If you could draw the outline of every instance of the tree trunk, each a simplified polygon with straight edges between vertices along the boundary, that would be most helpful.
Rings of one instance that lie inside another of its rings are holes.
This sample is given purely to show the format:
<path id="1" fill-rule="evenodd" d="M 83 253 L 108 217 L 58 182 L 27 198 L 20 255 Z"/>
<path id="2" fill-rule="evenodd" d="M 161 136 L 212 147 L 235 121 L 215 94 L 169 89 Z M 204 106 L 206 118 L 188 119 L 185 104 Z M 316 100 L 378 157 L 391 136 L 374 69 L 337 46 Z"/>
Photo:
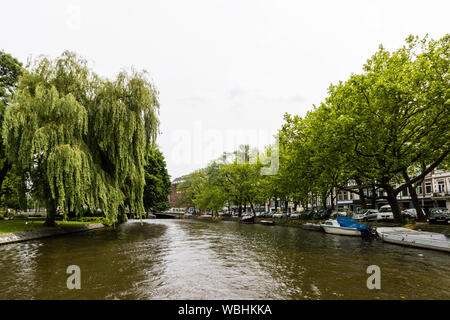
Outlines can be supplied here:
<path id="1" fill-rule="evenodd" d="M 127 221 L 128 220 L 127 215 L 125 211 L 125 209 L 121 210 L 120 209 L 119 207 L 118 220 L 118 224 L 121 224 Z M 130 216 L 132 215 L 130 210 Z"/>
<path id="2" fill-rule="evenodd" d="M 335 196 L 334 189 L 333 187 L 330 193 L 331 203 L 331 209 L 334 210 L 335 208 Z"/>
<path id="3" fill-rule="evenodd" d="M 366 209 L 367 208 L 366 197 L 364 193 L 363 187 L 362 189 L 360 186 L 362 185 L 362 181 L 357 177 L 355 177 L 355 181 L 359 187 L 358 186 L 358 194 L 360 201 L 361 207 L 362 209 Z"/>
<path id="4" fill-rule="evenodd" d="M 28 203 L 26 193 L 27 190 L 26 185 L 26 179 L 24 174 L 22 172 L 20 175 L 19 195 L 19 206 L 22 211 L 27 212 L 28 210 Z"/>
<path id="5" fill-rule="evenodd" d="M 413 205 L 417 212 L 417 219 L 420 221 L 425 221 L 426 219 L 425 214 L 424 216 L 423 210 L 418 198 L 415 185 L 409 185 L 408 187 Z M 404 178 L 407 183 L 411 180 L 410 179 L 405 169 L 402 173 Z"/>
<path id="6" fill-rule="evenodd" d="M 376 187 L 374 186 L 372 186 L 371 205 L 374 208 L 372 209 L 376 209 Z"/>
<path id="7" fill-rule="evenodd" d="M 366 209 L 367 207 L 366 198 L 364 194 L 364 190 L 361 188 L 358 189 L 358 194 L 360 199 L 361 207 L 362 209 Z"/>
<path id="8" fill-rule="evenodd" d="M 5 178 L 8 172 L 11 168 L 11 164 L 7 161 L 6 160 L 3 166 L 0 170 L 0 188 L 2 185 L 3 181 Z"/>
<path id="9" fill-rule="evenodd" d="M 399 204 L 397 200 L 397 194 L 395 194 L 393 189 L 390 185 L 386 185 L 382 188 L 386 191 L 387 195 L 387 198 L 388 202 L 391 207 L 393 214 L 394 218 L 394 222 L 401 223 L 403 222 L 403 218 L 401 212 L 401 210 Z"/>
<path id="10" fill-rule="evenodd" d="M 47 214 L 46 219 L 44 224 L 45 226 L 54 227 L 57 225 L 55 221 L 56 215 L 56 209 L 57 211 L 56 202 L 52 199 L 51 199 L 47 201 L 47 207 L 46 205 L 47 210 Z"/>
<path id="11" fill-rule="evenodd" d="M 285 204 L 285 213 L 288 213 L 288 202 L 286 199 Z"/>
<path id="12" fill-rule="evenodd" d="M 254 216 L 256 217 L 256 213 L 253 203 L 250 201 L 249 200 L 250 206 Z"/>

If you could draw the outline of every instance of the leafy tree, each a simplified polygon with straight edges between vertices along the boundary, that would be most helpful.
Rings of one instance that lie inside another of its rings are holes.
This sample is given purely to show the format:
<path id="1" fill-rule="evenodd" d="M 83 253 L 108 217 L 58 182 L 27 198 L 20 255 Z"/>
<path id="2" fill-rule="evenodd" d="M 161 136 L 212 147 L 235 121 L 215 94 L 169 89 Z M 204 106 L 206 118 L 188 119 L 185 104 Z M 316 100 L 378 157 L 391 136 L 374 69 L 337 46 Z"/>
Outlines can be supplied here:
<path id="1" fill-rule="evenodd" d="M 13 94 L 19 78 L 22 73 L 22 64 L 15 58 L 5 52 L 0 50 L 0 101 L 5 105 L 7 105 L 10 98 Z"/>
<path id="2" fill-rule="evenodd" d="M 157 91 L 147 79 L 145 74 L 134 71 L 129 74 L 122 72 L 113 80 L 101 79 L 88 68 L 86 61 L 69 52 L 65 52 L 54 61 L 44 58 L 38 59 L 20 79 L 16 93 L 5 113 L 3 132 L 8 157 L 21 171 L 29 174 L 35 197 L 45 203 L 47 208 L 47 225 L 53 225 L 58 206 L 65 215 L 69 210 L 81 214 L 85 211 L 95 211 L 100 207 L 111 223 L 118 222 L 119 211 L 124 214 L 125 205 L 129 205 L 138 215 L 144 214 L 143 195 L 145 182 L 144 169 L 146 153 L 152 148 L 156 136 L 158 124 L 157 114 L 158 110 Z"/>
<path id="3" fill-rule="evenodd" d="M 386 191 L 386 197 L 393 210 L 394 216 L 397 221 L 401 220 L 401 212 L 396 198 L 399 192 L 419 181 L 446 159 L 450 152 L 450 140 L 448 128 L 450 124 L 449 101 L 450 96 L 448 67 L 449 61 L 449 35 L 437 41 L 411 37 L 407 39 L 407 45 L 391 54 L 382 48 L 364 65 L 364 73 L 360 75 L 352 75 L 348 81 L 331 87 L 326 104 L 331 107 L 333 121 L 328 122 L 343 138 L 339 146 L 344 157 L 349 177 L 359 176 L 360 183 L 357 187 L 373 185 Z M 409 171 L 413 176 L 406 182 L 404 173 Z"/>
<path id="4" fill-rule="evenodd" d="M 22 72 L 22 64 L 17 59 L 2 51 L 0 51 L 0 127 L 2 126 L 4 118 L 4 113 L 9 101 L 14 93 L 18 80 Z M 0 188 L 2 187 L 4 179 L 5 179 L 9 173 L 10 182 L 8 187 L 6 187 L 9 191 L 12 186 L 10 184 L 11 180 L 17 180 L 11 176 L 14 172 L 9 172 L 11 168 L 11 163 L 7 159 L 3 142 L 3 137 L 0 130 Z"/>
<path id="5" fill-rule="evenodd" d="M 163 154 L 156 148 L 150 151 L 147 157 L 147 163 L 144 168 L 145 172 L 145 183 L 143 200 L 145 209 L 148 211 L 158 212 L 166 210 L 170 207 L 168 197 L 171 191 L 171 184 L 170 177 L 167 171 L 166 164 Z"/>
<path id="6" fill-rule="evenodd" d="M 2 183 L 0 191 L 0 199 L 1 203 L 7 207 L 16 209 L 16 210 L 20 208 L 20 191 L 19 187 L 21 182 L 18 175 L 14 173 L 14 170 L 9 170 L 7 174 Z"/>
<path id="7" fill-rule="evenodd" d="M 204 169 L 201 169 L 189 174 L 185 176 L 183 181 L 178 185 L 177 190 L 180 194 L 180 197 L 176 205 L 179 206 L 194 206 L 195 210 L 196 199 L 202 190 L 204 184 L 206 180 L 206 173 Z"/>

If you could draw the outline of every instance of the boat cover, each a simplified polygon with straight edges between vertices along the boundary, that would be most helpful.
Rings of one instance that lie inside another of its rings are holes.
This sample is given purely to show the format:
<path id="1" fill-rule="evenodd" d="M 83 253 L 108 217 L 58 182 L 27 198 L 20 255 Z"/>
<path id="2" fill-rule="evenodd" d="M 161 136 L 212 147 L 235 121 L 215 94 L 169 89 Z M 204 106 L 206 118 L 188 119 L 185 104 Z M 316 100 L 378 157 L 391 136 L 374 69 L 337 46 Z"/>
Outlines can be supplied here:
<path id="1" fill-rule="evenodd" d="M 360 231 L 371 230 L 371 227 L 368 226 L 363 224 L 358 223 L 351 218 L 349 217 L 337 217 L 337 221 L 341 227 L 354 228 L 355 228 Z"/>

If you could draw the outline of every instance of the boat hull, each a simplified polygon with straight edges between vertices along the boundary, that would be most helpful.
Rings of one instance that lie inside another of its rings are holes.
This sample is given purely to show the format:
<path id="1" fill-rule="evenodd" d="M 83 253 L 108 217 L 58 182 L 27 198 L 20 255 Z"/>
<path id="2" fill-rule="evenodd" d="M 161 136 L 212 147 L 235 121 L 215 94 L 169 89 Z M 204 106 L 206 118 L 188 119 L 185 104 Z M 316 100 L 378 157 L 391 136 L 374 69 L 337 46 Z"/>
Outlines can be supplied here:
<path id="1" fill-rule="evenodd" d="M 339 227 L 333 226 L 321 225 L 321 226 L 326 233 L 339 235 L 356 236 L 361 236 L 361 232 L 359 230 L 351 228 Z"/>
<path id="2" fill-rule="evenodd" d="M 240 222 L 243 224 L 254 224 L 255 218 L 253 217 L 244 217 L 242 218 L 241 218 Z"/>
<path id="3" fill-rule="evenodd" d="M 154 214 L 157 219 L 173 219 L 177 218 L 174 214 L 162 213 L 154 213 Z"/>
<path id="4" fill-rule="evenodd" d="M 318 224 L 307 223 L 305 224 L 301 225 L 302 229 L 316 231 L 321 231 L 323 230 L 320 224 Z"/>
<path id="5" fill-rule="evenodd" d="M 377 233 L 383 241 L 389 243 L 413 247 L 436 250 L 447 252 L 450 252 L 450 242 L 445 235 L 436 233 L 416 231 L 403 228 L 378 228 Z"/>

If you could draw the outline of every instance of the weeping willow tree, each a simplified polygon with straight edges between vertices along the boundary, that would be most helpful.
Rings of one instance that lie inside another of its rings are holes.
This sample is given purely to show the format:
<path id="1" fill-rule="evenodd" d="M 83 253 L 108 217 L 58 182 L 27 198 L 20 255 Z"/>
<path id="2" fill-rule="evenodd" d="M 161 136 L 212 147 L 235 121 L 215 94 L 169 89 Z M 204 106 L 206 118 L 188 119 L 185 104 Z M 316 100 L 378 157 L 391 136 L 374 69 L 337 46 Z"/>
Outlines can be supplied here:
<path id="1" fill-rule="evenodd" d="M 158 92 L 148 79 L 145 72 L 122 72 L 113 80 L 102 79 L 89 69 L 86 61 L 69 52 L 64 52 L 60 57 L 53 61 L 43 57 L 30 64 L 20 79 L 16 93 L 12 102 L 6 109 L 3 130 L 4 141 L 8 158 L 23 172 L 28 174 L 33 191 L 37 198 L 45 203 L 48 210 L 46 225 L 54 225 L 57 207 L 66 215 L 69 211 L 79 215 L 87 211 L 93 212 L 100 208 L 111 223 L 117 222 L 119 214 L 123 213 L 127 206 L 138 215 L 144 214 L 143 193 L 145 182 L 145 155 L 154 145 L 158 129 Z"/>

